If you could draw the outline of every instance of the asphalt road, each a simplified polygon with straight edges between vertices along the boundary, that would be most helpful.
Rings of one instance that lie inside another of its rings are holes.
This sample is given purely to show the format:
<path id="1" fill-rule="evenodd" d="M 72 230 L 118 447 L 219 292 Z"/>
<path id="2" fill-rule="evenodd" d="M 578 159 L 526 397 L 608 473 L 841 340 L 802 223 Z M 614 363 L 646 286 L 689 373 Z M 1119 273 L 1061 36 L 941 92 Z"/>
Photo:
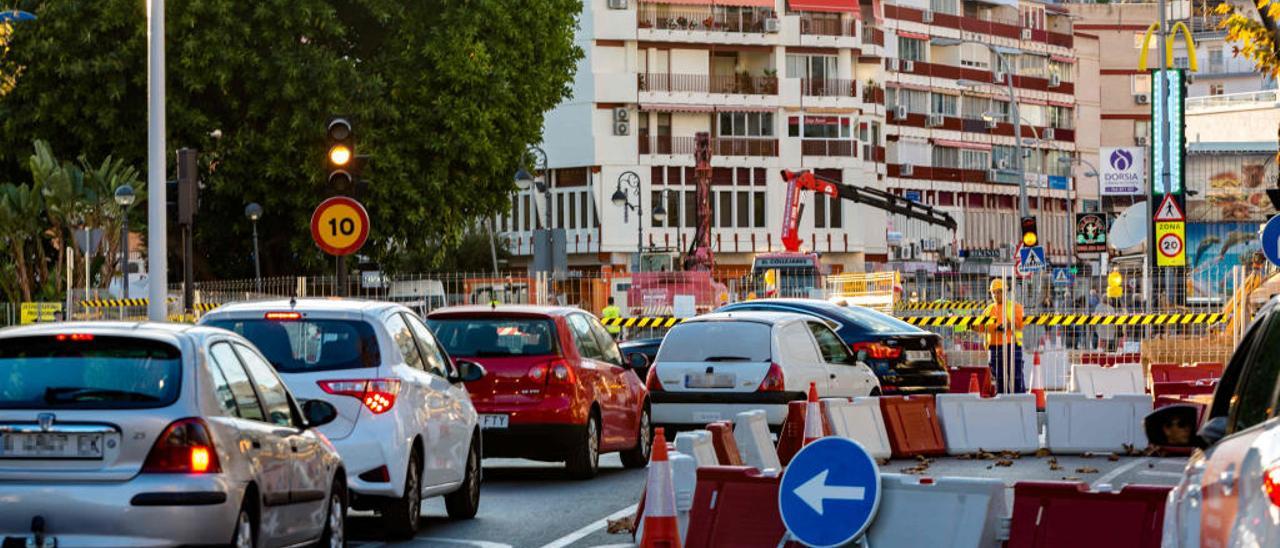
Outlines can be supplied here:
<path id="1" fill-rule="evenodd" d="M 347 522 L 352 546 L 375 548 L 386 546 L 406 547 L 551 548 L 621 546 L 630 545 L 630 535 L 608 535 L 605 521 L 632 514 L 645 482 L 645 470 L 624 470 L 615 454 L 603 458 L 600 476 L 588 482 L 568 479 L 561 465 L 510 459 L 486 459 L 479 515 L 471 521 L 449 521 L 440 498 L 424 502 L 422 530 L 417 538 L 402 542 L 387 542 L 380 532 L 377 519 L 370 513 L 356 513 Z M 933 477 L 951 476 L 1001 478 L 1011 487 L 1018 480 L 1081 480 L 1096 488 L 1106 484 L 1116 489 L 1125 484 L 1174 485 L 1180 476 L 1186 458 L 1120 457 L 1114 461 L 1103 455 L 1091 457 L 1057 456 L 1058 470 L 1051 469 L 1050 457 L 1025 456 L 1008 460 L 1009 466 L 998 466 L 996 460 L 968 460 L 948 457 L 931 459 L 923 471 L 916 460 L 896 460 L 881 466 L 881 472 L 912 473 Z"/>

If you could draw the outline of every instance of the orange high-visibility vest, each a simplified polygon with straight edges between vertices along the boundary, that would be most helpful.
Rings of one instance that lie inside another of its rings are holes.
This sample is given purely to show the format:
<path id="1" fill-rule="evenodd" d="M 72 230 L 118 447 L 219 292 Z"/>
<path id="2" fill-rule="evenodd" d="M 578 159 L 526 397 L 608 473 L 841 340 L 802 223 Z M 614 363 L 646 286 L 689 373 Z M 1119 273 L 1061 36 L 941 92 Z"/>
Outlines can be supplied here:
<path id="1" fill-rule="evenodd" d="M 999 346 L 1014 343 L 1021 345 L 1023 340 L 1023 331 L 1024 311 L 1022 305 L 1017 303 L 1010 307 L 999 304 L 993 303 L 984 310 L 983 315 L 997 319 L 997 323 L 981 327 L 986 334 L 986 341 L 988 346 Z M 1004 325 L 1003 331 L 997 328 Z"/>

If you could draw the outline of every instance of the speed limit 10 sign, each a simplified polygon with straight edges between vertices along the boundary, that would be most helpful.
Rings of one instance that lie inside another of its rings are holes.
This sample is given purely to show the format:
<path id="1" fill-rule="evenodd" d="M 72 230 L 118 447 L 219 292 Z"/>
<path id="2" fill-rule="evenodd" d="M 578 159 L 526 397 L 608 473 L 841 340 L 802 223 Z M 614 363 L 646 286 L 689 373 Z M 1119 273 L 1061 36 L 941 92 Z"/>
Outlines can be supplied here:
<path id="1" fill-rule="evenodd" d="M 365 208 L 356 200 L 343 196 L 328 198 L 318 206 L 313 213 L 310 225 L 311 233 L 314 241 L 325 253 L 337 256 L 343 256 L 352 254 L 359 250 L 367 240 L 370 222 Z"/>

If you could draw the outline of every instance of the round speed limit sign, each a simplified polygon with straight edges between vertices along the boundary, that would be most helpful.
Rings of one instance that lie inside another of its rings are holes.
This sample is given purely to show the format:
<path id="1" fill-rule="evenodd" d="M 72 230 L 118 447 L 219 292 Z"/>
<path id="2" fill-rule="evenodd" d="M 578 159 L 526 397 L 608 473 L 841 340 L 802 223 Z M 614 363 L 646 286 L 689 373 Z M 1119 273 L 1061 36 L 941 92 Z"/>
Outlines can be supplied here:
<path id="1" fill-rule="evenodd" d="M 356 200 L 342 196 L 328 198 L 316 208 L 311 219 L 310 227 L 313 240 L 327 254 L 338 256 L 350 255 L 359 250 L 367 240 L 370 222 L 365 208 Z"/>
<path id="2" fill-rule="evenodd" d="M 1184 244 L 1182 239 L 1176 233 L 1165 233 L 1158 241 L 1158 248 L 1162 255 L 1170 258 L 1177 257 L 1181 252 Z"/>

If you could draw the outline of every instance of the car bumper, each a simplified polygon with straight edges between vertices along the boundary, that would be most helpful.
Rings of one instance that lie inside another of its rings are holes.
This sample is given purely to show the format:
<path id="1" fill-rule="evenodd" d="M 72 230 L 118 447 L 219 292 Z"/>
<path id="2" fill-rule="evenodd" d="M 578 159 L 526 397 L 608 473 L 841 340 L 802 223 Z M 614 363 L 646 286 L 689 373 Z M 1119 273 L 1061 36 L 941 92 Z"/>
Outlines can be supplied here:
<path id="1" fill-rule="evenodd" d="M 525 458 L 537 460 L 562 460 L 583 438 L 586 425 L 562 424 L 513 424 L 506 428 L 490 428 L 482 430 L 483 457 L 488 458 Z"/>
<path id="2" fill-rule="evenodd" d="M 121 546 L 142 547 L 201 545 L 224 545 L 231 540 L 242 501 L 244 486 L 233 484 L 223 475 L 198 476 L 158 474 L 138 476 L 129 481 L 97 484 L 92 482 L 40 483 L 10 482 L 0 489 L 0 541 L 7 545 L 31 537 L 33 520 L 38 517 L 43 518 L 45 535 L 56 539 L 59 546 L 109 547 Z"/>
<path id="3" fill-rule="evenodd" d="M 353 435 L 341 440 L 332 440 L 342 459 L 348 475 L 348 489 L 356 495 L 385 497 L 398 497 L 402 495 L 409 454 L 409 449 L 393 441 L 401 438 L 389 432 L 387 436 Z M 382 466 L 388 467 L 389 481 L 385 482 L 369 481 L 363 480 L 358 476 Z"/>
<path id="4" fill-rule="evenodd" d="M 723 420 L 733 420 L 738 413 L 760 409 L 766 412 L 767 422 L 772 426 L 781 425 L 787 414 L 787 404 L 791 401 L 800 401 L 806 398 L 805 392 L 790 392 L 747 393 L 655 392 L 650 394 L 653 422 L 658 425 L 689 426 L 704 426 L 708 423 Z"/>
<path id="5" fill-rule="evenodd" d="M 889 374 L 877 374 L 880 382 L 882 393 L 886 395 L 902 395 L 935 394 L 947 393 L 949 389 L 950 378 L 946 371 L 924 371 L 922 372 L 893 372 Z"/>

